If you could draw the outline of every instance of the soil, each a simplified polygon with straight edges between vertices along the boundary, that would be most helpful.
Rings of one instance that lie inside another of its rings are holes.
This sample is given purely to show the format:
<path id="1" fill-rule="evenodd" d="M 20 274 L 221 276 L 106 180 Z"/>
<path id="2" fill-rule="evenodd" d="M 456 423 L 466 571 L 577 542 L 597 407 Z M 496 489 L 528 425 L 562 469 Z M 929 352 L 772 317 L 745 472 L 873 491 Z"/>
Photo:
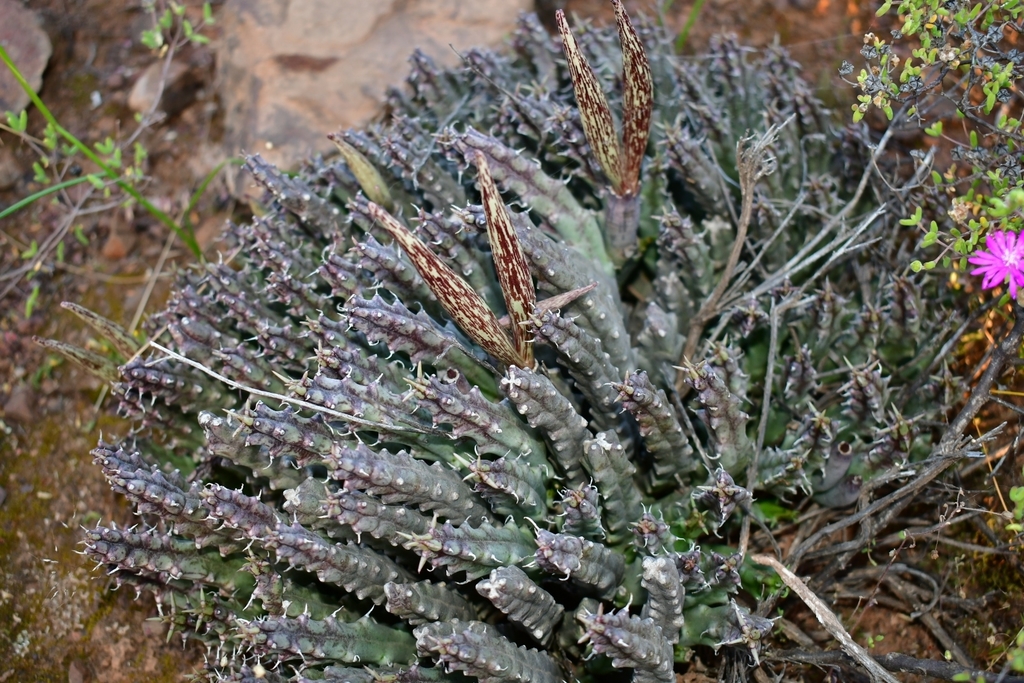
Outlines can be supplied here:
<path id="1" fill-rule="evenodd" d="M 158 311 L 172 272 L 190 259 L 180 242 L 170 245 L 163 268 L 155 272 L 167 239 L 167 229 L 145 215 L 116 208 L 80 218 L 82 242 L 67 235 L 62 264 L 52 257 L 0 301 L 0 681 L 171 681 L 202 668 L 203 651 L 165 634 L 148 595 L 136 600 L 130 588 L 110 592 L 107 579 L 79 555 L 82 529 L 100 522 L 135 523 L 123 500 L 113 494 L 88 454 L 101 434 L 122 434 L 127 426 L 112 414 L 116 406 L 100 380 L 32 342 L 33 334 L 96 349 L 96 336 L 58 303 L 71 300 L 127 326 L 139 310 Z M 90 143 L 134 129 L 127 101 L 133 79 L 157 58 L 137 40 L 150 21 L 140 7 L 107 0 L 42 0 L 32 3 L 55 46 L 40 95 L 64 126 Z M 732 31 L 755 49 L 780 40 L 808 67 L 808 77 L 826 103 L 847 103 L 853 96 L 835 75 L 840 61 L 854 58 L 874 14 L 855 0 L 708 0 L 689 38 L 686 52 L 700 51 L 717 32 Z M 147 196 L 172 215 L 179 216 L 190 195 L 212 166 L 219 138 L 217 100 L 210 87 L 214 49 L 194 47 L 179 55 L 201 85 L 194 100 L 174 117 L 153 127 L 139 139 L 149 151 Z M 42 200 L 0 223 L 0 277 L 23 265 L 22 252 L 54 231 L 67 208 Z M 897 612 L 869 609 L 854 635 L 862 644 L 869 635 L 887 634 L 877 647 L 936 659 L 942 655 L 929 634 L 918 627 L 908 630 Z M 192 216 L 204 245 L 210 243 L 232 207 L 215 182 Z M 14 189 L 0 194 L 0 209 L 39 189 L 32 179 L 33 151 L 5 132 L 0 141 L 16 158 L 23 177 Z M 568 0 L 566 10 L 607 22 L 612 14 L 606 0 Z M 685 25 L 693 2 L 675 2 L 665 13 L 665 21 L 676 32 Z M 657 9 L 654 0 L 628 2 L 630 11 Z M 29 116 L 29 131 L 41 131 L 45 123 L 34 109 Z M 981 632 L 972 655 L 992 646 Z M 802 624 L 813 631 L 813 619 Z"/>
<path id="2" fill-rule="evenodd" d="M 689 34 L 683 51 L 687 54 L 700 54 L 715 36 L 732 33 L 746 46 L 757 49 L 777 43 L 787 48 L 795 59 L 805 66 L 805 77 L 816 86 L 817 95 L 829 106 L 841 102 L 853 101 L 853 95 L 838 77 L 837 70 L 844 58 L 855 62 L 865 32 L 874 20 L 873 8 L 857 0 L 705 0 Z M 685 28 L 695 3 L 691 1 L 666 3 L 655 0 L 641 0 L 626 4 L 630 12 L 642 10 L 653 16 L 659 16 L 658 6 L 669 6 L 660 13 L 665 24 L 677 35 Z M 588 17 L 602 23 L 614 21 L 611 5 L 604 0 L 567 0 L 566 11 Z"/>
<path id="3" fill-rule="evenodd" d="M 159 307 L 174 268 L 187 260 L 184 248 L 173 245 L 160 275 L 153 272 L 164 248 L 168 231 L 146 215 L 115 208 L 77 220 L 84 245 L 70 233 L 65 238 L 63 264 L 52 253 L 31 279 L 23 279 L 6 297 L 0 297 L 0 497 L 0 682 L 174 681 L 202 667 L 203 652 L 175 636 L 168 638 L 151 599 L 128 588 L 110 592 L 107 578 L 80 555 L 83 528 L 103 523 L 135 524 L 124 500 L 113 494 L 89 454 L 101 435 L 123 434 L 128 427 L 113 414 L 116 406 L 99 379 L 32 342 L 33 334 L 100 351 L 94 334 L 58 303 L 71 300 L 127 326 L 140 306 L 151 312 Z M 124 134 L 136 125 L 126 103 L 134 78 L 156 59 L 137 39 L 151 23 L 140 7 L 118 2 L 33 2 L 55 47 L 40 95 L 63 126 L 88 143 Z M 174 216 L 211 167 L 189 151 L 216 144 L 216 103 L 211 91 L 200 89 L 194 102 L 177 116 L 147 131 L 139 140 L 149 150 L 147 196 Z M 42 200 L 0 223 L 0 274 L 8 275 L 24 264 L 21 255 L 34 240 L 39 244 L 57 228 L 67 209 Z M 32 180 L 33 151 L 4 132 L 0 141 L 12 154 L 23 177 L 12 190 L 0 195 L 3 208 L 40 188 Z M 211 80 L 213 52 L 207 49 L 185 49 L 177 59 L 205 84 Z M 219 197 L 215 191 L 207 194 L 195 217 L 216 217 Z M 40 132 L 46 123 L 33 108 L 27 130 Z M 36 284 L 40 287 L 30 316 L 26 317 L 26 305 Z"/>

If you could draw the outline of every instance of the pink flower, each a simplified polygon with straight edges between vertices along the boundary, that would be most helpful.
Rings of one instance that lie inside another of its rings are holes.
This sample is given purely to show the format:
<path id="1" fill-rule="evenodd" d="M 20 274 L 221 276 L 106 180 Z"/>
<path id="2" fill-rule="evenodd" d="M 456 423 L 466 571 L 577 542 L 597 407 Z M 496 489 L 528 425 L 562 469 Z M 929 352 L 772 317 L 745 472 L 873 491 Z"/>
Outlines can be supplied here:
<path id="1" fill-rule="evenodd" d="M 1010 295 L 1016 298 L 1018 288 L 1024 288 L 1024 232 L 1019 234 L 1008 231 L 997 231 L 986 236 L 986 250 L 977 250 L 967 261 L 979 267 L 971 271 L 971 275 L 983 275 L 982 288 L 989 289 L 1008 282 Z"/>

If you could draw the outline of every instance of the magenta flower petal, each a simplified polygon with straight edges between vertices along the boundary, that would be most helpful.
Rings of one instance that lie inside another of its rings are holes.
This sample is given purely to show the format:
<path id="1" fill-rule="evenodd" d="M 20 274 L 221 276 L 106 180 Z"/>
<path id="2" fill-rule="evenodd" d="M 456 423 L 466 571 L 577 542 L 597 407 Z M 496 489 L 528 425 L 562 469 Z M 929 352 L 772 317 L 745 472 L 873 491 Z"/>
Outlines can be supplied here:
<path id="1" fill-rule="evenodd" d="M 1009 287 L 1010 293 L 1013 298 L 1016 298 L 1018 289 L 1024 289 L 1024 272 L 1016 271 L 1010 275 Z"/>
<path id="2" fill-rule="evenodd" d="M 1018 288 L 1024 288 L 1024 233 L 1019 234 L 1008 231 L 997 231 L 986 236 L 986 249 L 979 249 L 968 259 L 969 263 L 978 266 L 969 274 L 983 277 L 982 288 L 989 289 L 1004 284 L 1008 284 L 1010 294 L 1015 298 Z"/>

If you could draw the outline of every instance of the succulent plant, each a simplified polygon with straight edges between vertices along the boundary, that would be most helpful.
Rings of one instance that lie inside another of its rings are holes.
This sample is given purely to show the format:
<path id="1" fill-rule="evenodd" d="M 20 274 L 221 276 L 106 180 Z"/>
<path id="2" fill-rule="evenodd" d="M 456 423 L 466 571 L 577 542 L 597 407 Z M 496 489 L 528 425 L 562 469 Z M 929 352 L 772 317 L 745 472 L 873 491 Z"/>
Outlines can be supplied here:
<path id="1" fill-rule="evenodd" d="M 902 236 L 882 218 L 876 191 L 861 179 L 868 152 L 854 130 L 837 130 L 780 48 L 757 57 L 724 38 L 699 60 L 680 60 L 661 27 L 629 20 L 616 1 L 617 29 L 558 23 L 563 49 L 531 15 L 523 17 L 507 52 L 469 51 L 461 69 L 442 69 L 416 52 L 407 89 L 391 91 L 381 123 L 332 136 L 342 153 L 286 175 L 253 155 L 246 166 L 267 194 L 251 224 L 230 226 L 222 260 L 185 272 L 165 311 L 149 320 L 150 347 L 116 370 L 122 411 L 135 421 L 131 437 L 93 452 L 115 490 L 131 499 L 143 521 L 133 529 L 98 527 L 87 532 L 86 552 L 121 583 L 152 591 L 172 628 L 211 643 L 210 676 L 230 680 L 431 681 L 476 677 L 484 681 L 602 680 L 619 668 L 639 681 L 670 681 L 692 647 L 739 648 L 754 660 L 773 622 L 751 611 L 765 573 L 746 561 L 735 532 L 742 515 L 764 518 L 763 501 L 849 506 L 872 477 L 897 470 L 932 446 L 954 390 L 941 345 L 955 326 L 935 291 L 924 306 L 920 283 L 900 274 Z"/>

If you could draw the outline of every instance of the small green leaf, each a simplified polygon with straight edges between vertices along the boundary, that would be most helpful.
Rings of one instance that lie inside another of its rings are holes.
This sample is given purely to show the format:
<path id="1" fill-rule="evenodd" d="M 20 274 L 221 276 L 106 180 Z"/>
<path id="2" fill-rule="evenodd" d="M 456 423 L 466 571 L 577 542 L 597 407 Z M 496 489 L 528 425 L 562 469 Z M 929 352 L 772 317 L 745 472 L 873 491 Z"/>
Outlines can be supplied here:
<path id="1" fill-rule="evenodd" d="M 49 184 L 49 179 L 42 164 L 38 161 L 33 163 L 34 179 L 36 183 Z"/>
<path id="2" fill-rule="evenodd" d="M 205 25 L 214 25 L 214 20 L 211 3 L 207 2 L 204 2 L 202 10 L 203 12 L 203 21 Z"/>
<path id="3" fill-rule="evenodd" d="M 26 260 L 33 258 L 38 252 L 38 246 L 37 241 L 33 239 L 29 247 L 21 253 L 21 259 Z"/>
<path id="4" fill-rule="evenodd" d="M 55 251 L 56 255 L 56 259 L 58 263 L 63 263 L 65 254 L 65 244 L 63 240 L 61 240 L 56 247 Z"/>
<path id="5" fill-rule="evenodd" d="M 916 273 L 921 271 L 923 267 L 922 261 L 918 260 L 913 260 L 910 265 L 911 270 Z"/>
<path id="6" fill-rule="evenodd" d="M 797 513 L 790 508 L 770 499 L 756 501 L 754 504 L 755 515 L 758 515 L 762 520 L 774 525 L 780 522 L 797 518 Z"/>
<path id="7" fill-rule="evenodd" d="M 141 43 L 149 49 L 154 50 L 161 48 L 164 44 L 164 41 L 162 32 L 156 29 L 151 29 L 142 31 Z"/>
<path id="8" fill-rule="evenodd" d="M 941 120 L 930 126 L 925 129 L 925 134 L 932 136 L 937 137 L 942 135 L 943 127 L 943 123 Z"/>
<path id="9" fill-rule="evenodd" d="M 913 226 L 917 225 L 922 221 L 923 211 L 922 207 L 918 206 L 915 211 L 910 217 L 900 220 L 899 223 L 904 226 Z"/>
<path id="10" fill-rule="evenodd" d="M 108 136 L 104 141 L 96 143 L 94 146 L 97 152 L 103 155 L 108 155 L 112 154 L 115 148 L 115 144 L 112 138 Z"/>
<path id="11" fill-rule="evenodd" d="M 89 243 L 89 239 L 85 234 L 82 225 L 78 224 L 72 229 L 72 233 L 78 242 L 84 246 L 87 246 Z"/>
<path id="12" fill-rule="evenodd" d="M 10 128 L 17 133 L 23 133 L 27 128 L 27 109 L 22 111 L 17 115 L 9 111 L 5 112 L 6 117 Z"/>
<path id="13" fill-rule="evenodd" d="M 88 174 L 86 177 L 91 184 L 92 184 L 95 189 L 101 190 L 105 187 L 104 183 L 101 177 L 97 174 Z"/>
<path id="14" fill-rule="evenodd" d="M 880 8 L 876 12 L 876 16 L 880 17 L 889 12 L 892 6 L 891 0 L 886 0 Z"/>
<path id="15" fill-rule="evenodd" d="M 26 300 L 24 311 L 24 316 L 26 319 L 30 318 L 38 301 L 40 290 L 40 286 L 37 282 L 33 287 L 32 291 Z"/>
<path id="16" fill-rule="evenodd" d="M 57 144 L 57 133 L 56 129 L 52 123 L 48 123 L 44 129 L 43 138 L 43 144 L 47 149 L 52 150 L 56 148 Z"/>

